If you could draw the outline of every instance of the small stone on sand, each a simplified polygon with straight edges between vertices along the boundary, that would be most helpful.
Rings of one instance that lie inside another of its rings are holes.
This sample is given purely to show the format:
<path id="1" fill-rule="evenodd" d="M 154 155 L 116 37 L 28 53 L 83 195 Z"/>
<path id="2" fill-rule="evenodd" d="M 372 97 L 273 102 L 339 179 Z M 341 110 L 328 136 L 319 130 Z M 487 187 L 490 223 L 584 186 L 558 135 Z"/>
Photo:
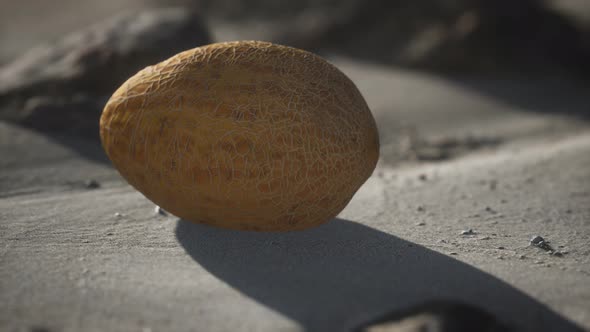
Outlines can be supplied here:
<path id="1" fill-rule="evenodd" d="M 165 216 L 168 214 L 166 211 L 159 206 L 155 206 L 154 210 L 155 214 Z"/>
<path id="2" fill-rule="evenodd" d="M 95 189 L 100 187 L 100 183 L 97 181 L 93 179 L 92 179 L 85 181 L 85 183 L 84 184 L 87 189 Z"/>
<path id="3" fill-rule="evenodd" d="M 468 230 L 463 230 L 461 233 L 461 235 L 474 235 L 478 233 L 476 232 L 472 229 L 466 229 Z"/>
<path id="4" fill-rule="evenodd" d="M 537 236 L 534 236 L 530 239 L 530 243 L 533 245 L 538 245 L 544 242 L 545 242 L 544 238 L 540 236 L 536 235 Z"/>

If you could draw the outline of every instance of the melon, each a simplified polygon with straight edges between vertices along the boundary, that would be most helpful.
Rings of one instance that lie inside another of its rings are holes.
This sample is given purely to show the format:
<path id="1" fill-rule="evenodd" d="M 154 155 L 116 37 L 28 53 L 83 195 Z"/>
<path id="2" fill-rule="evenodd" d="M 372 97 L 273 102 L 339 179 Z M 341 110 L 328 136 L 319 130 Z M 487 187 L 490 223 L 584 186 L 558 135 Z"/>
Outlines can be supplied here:
<path id="1" fill-rule="evenodd" d="M 317 55 L 295 48 L 258 41 L 238 41 L 212 44 L 185 51 L 137 73 L 116 90 L 105 106 L 100 121 L 100 134 L 103 147 L 115 167 L 130 184 L 158 206 L 187 221 L 232 229 L 256 231 L 285 231 L 305 229 L 327 222 L 343 210 L 358 189 L 372 174 L 379 156 L 379 140 L 375 121 L 363 97 L 352 81 L 338 69 Z"/>

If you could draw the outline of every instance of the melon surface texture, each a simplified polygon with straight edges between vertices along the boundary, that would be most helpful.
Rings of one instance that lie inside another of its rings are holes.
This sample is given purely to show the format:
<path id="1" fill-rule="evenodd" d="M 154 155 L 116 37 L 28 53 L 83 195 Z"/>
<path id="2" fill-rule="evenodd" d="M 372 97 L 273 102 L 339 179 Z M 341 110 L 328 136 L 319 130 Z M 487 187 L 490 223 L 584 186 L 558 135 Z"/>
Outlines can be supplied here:
<path id="1" fill-rule="evenodd" d="M 103 147 L 116 168 L 129 183 L 157 205 L 185 220 L 233 229 L 261 231 L 288 231 L 308 228 L 329 221 L 341 211 L 374 170 L 379 156 L 379 140 L 375 121 L 365 101 L 353 82 L 335 67 L 316 55 L 302 50 L 265 42 L 243 41 L 213 44 L 182 52 L 158 64 L 145 68 L 125 82 L 112 96 L 105 107 L 100 122 L 100 133 Z"/>

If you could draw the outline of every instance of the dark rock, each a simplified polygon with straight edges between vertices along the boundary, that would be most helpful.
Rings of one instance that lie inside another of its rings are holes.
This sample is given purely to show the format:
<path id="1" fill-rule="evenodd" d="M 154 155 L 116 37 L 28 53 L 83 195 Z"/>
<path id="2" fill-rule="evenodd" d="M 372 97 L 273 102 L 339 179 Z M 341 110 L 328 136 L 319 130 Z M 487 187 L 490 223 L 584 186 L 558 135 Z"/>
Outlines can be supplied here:
<path id="1" fill-rule="evenodd" d="M 171 8 L 124 14 L 113 18 L 79 32 L 72 33 L 59 40 L 36 47 L 14 61 L 0 68 L 0 119 L 9 120 L 42 130 L 69 130 L 71 126 L 88 129 L 92 126 L 94 136 L 98 137 L 97 120 L 105 100 L 128 78 L 144 67 L 157 63 L 181 51 L 212 42 L 208 31 L 199 16 L 182 8 Z M 84 96 L 81 100 L 76 98 L 80 95 Z"/>
<path id="2" fill-rule="evenodd" d="M 533 245 L 538 245 L 544 242 L 545 241 L 543 237 L 536 235 L 537 236 L 533 236 L 530 240 L 530 243 Z"/>
<path id="3" fill-rule="evenodd" d="M 99 131 L 99 120 L 101 112 L 107 97 L 93 97 L 86 95 L 79 95 L 72 97 L 54 97 L 42 96 L 29 98 L 21 109 L 12 109 L 4 113 L 9 118 L 24 126 L 42 131 L 58 131 L 65 134 L 69 134 L 89 138 L 97 138 Z"/>
<path id="4" fill-rule="evenodd" d="M 442 0 L 397 1 L 383 0 L 350 0 L 336 10 L 325 2 L 326 7 L 314 8 L 303 13 L 295 24 L 297 28 L 285 27 L 285 31 L 276 38 L 281 42 L 316 51 L 337 52 L 373 61 L 441 71 L 488 71 L 545 69 L 554 67 L 564 68 L 577 75 L 583 68 L 587 68 L 585 60 L 590 56 L 590 48 L 587 43 L 588 33 L 583 29 L 550 8 L 542 0 L 524 0 L 516 2 L 504 2 L 481 0 L 446 1 Z"/>
<path id="5" fill-rule="evenodd" d="M 537 247 L 546 251 L 550 254 L 551 254 L 555 251 L 549 243 L 549 241 L 546 241 L 543 237 L 536 235 L 537 236 L 533 236 L 530 240 L 530 244 L 533 246 Z"/>
<path id="6" fill-rule="evenodd" d="M 356 332 L 383 332 L 390 331 L 419 332 L 425 331 L 434 332 L 461 332 L 474 331 L 501 332 L 512 331 L 508 327 L 491 314 L 479 308 L 472 305 L 462 303 L 447 301 L 440 301 L 428 303 L 414 307 L 404 311 L 389 313 L 379 318 L 364 324 L 354 330 Z"/>
<path id="7" fill-rule="evenodd" d="M 86 181 L 85 180 L 84 186 L 88 189 L 95 189 L 100 187 L 100 183 L 97 181 L 93 179 L 91 179 Z"/>

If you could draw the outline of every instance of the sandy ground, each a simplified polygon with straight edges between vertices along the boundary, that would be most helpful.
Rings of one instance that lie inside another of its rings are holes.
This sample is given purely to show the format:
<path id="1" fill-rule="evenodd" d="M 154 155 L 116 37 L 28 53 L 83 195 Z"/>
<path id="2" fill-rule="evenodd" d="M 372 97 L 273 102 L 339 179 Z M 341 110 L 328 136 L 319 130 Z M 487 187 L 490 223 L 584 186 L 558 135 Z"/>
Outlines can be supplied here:
<path id="1" fill-rule="evenodd" d="M 39 327 L 51 331 L 342 331 L 384 312 L 398 310 L 432 299 L 455 299 L 481 306 L 522 331 L 578 331 L 590 329 L 590 124 L 588 120 L 589 88 L 558 78 L 447 78 L 337 58 L 330 59 L 356 82 L 376 117 L 382 139 L 382 157 L 376 171 L 338 218 L 323 226 L 306 231 L 283 234 L 262 234 L 214 229 L 154 213 L 154 205 L 125 182 L 110 165 L 98 144 L 74 138 L 44 135 L 0 121 L 0 330 L 29 331 Z M 18 39 L 14 32 L 32 20 L 24 9 L 31 0 L 12 3 L 13 12 L 0 14 L 0 40 L 14 47 L 1 49 L 0 58 L 9 56 L 39 40 L 55 36 L 90 19 L 119 9 L 116 1 L 77 10 L 77 2 L 60 1 L 79 16 L 72 16 L 53 7 L 46 8 L 48 31 L 35 33 L 25 29 Z M 462 149 L 447 160 L 436 162 L 410 162 L 404 154 L 408 136 L 423 140 L 485 138 L 496 143 Z M 554 256 L 528 244 L 533 235 L 543 236 L 563 257 Z M 228 27 L 214 31 L 217 40 L 257 36 Z M 101 187 L 89 190 L 84 183 L 93 178 Z M 141 2 L 128 1 L 119 5 L 131 8 Z M 470 228 L 474 235 L 460 234 Z"/>
<path id="2" fill-rule="evenodd" d="M 125 183 L 106 161 L 99 146 L 90 142 L 55 136 L 46 136 L 4 123 L 0 124 L 0 267 L 0 329 L 23 329 L 42 326 L 52 331 L 103 330 L 195 330 L 222 331 L 340 331 L 388 310 L 397 310 L 431 299 L 456 299 L 481 306 L 524 331 L 575 331 L 590 327 L 590 221 L 590 126 L 574 112 L 588 105 L 588 95 L 569 87 L 545 95 L 538 92 L 565 86 L 560 81 L 532 82 L 485 80 L 472 81 L 452 80 L 339 59 L 333 59 L 359 86 L 377 118 L 382 138 L 382 159 L 376 171 L 336 220 L 313 230 L 284 234 L 263 234 L 220 230 L 154 214 L 154 205 Z M 441 162 L 401 163 L 394 157 L 400 143 L 400 125 L 413 127 L 422 138 L 480 136 L 500 138 L 501 145 L 466 152 L 461 156 Z M 541 235 L 565 255 L 560 258 L 528 245 L 532 235 Z M 562 105 L 566 102 L 573 115 L 556 115 L 548 109 L 530 108 L 526 105 Z M 535 92 L 535 103 L 499 97 L 501 91 L 516 91 L 522 96 Z M 83 182 L 93 178 L 101 183 L 100 189 L 86 189 Z M 460 235 L 465 229 L 473 229 L 475 235 Z"/>

